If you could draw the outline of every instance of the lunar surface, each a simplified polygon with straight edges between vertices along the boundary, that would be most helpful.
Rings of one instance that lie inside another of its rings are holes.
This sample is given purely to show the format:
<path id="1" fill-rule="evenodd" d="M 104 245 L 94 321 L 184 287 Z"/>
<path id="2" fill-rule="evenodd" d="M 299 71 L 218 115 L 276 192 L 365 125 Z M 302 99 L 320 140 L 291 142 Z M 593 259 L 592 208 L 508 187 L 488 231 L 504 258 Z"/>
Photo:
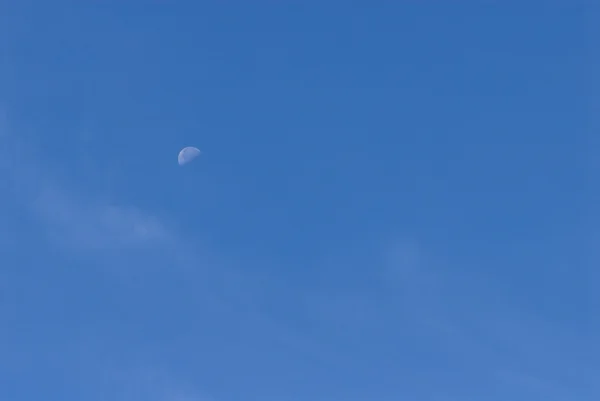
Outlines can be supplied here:
<path id="1" fill-rule="evenodd" d="M 189 146 L 184 148 L 179 152 L 178 157 L 178 164 L 181 165 L 187 164 L 197 157 L 200 153 L 200 151 L 198 148 Z"/>

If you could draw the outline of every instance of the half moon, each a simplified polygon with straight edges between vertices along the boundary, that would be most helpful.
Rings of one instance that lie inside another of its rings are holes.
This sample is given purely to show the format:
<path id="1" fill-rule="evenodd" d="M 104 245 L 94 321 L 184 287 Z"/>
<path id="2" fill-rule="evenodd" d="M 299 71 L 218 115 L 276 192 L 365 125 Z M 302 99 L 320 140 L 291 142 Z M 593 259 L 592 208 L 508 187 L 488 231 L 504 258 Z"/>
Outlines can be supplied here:
<path id="1" fill-rule="evenodd" d="M 187 164 L 197 157 L 201 152 L 198 148 L 189 146 L 184 148 L 179 152 L 178 157 L 178 164 L 181 165 Z"/>

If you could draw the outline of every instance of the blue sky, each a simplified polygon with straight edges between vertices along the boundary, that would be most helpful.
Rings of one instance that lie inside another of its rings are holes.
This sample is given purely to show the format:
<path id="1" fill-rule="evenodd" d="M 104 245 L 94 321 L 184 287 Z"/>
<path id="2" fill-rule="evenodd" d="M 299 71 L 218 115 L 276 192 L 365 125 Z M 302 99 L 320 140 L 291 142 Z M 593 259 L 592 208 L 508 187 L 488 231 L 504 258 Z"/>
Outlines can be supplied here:
<path id="1" fill-rule="evenodd" d="M 590 183 L 597 165 L 590 150 L 589 93 L 595 89 L 589 67 L 599 59 L 591 51 L 593 10 L 581 2 L 435 2 L 278 2 L 22 1 L 1 5 L 0 122 L 0 399 L 14 401 L 585 401 L 600 400 L 600 326 L 596 317 L 598 283 L 593 200 L 600 195 Z M 202 156 L 184 167 L 177 166 L 177 151 L 188 145 L 200 147 Z"/>

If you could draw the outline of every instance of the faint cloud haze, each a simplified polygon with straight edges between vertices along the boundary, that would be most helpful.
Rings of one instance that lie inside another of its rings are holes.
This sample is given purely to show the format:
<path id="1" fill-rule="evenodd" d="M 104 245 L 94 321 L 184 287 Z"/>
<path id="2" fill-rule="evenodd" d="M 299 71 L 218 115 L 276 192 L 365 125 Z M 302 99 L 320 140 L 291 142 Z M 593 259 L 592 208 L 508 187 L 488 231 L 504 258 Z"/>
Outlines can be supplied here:
<path id="1" fill-rule="evenodd" d="M 385 254 L 384 261 L 384 277 L 393 282 L 397 282 L 407 279 L 419 273 L 419 269 L 422 268 L 423 257 L 421 248 L 417 241 L 413 239 L 403 238 L 399 238 L 393 242 Z"/>
<path id="2" fill-rule="evenodd" d="M 25 144 L 17 138 L 8 134 L 6 127 L 3 131 L 2 167 L 5 181 L 11 183 L 13 194 L 19 202 L 29 206 L 32 213 L 43 223 L 49 240 L 62 246 L 77 248 L 81 250 L 98 250 L 137 249 L 145 247 L 166 245 L 174 239 L 172 235 L 157 217 L 151 216 L 134 207 L 112 204 L 102 201 L 100 197 L 92 198 L 67 188 L 51 176 L 52 168 L 37 153 L 34 146 Z"/>
<path id="3" fill-rule="evenodd" d="M 48 233 L 52 240 L 68 245 L 94 250 L 107 249 L 132 248 L 164 244 L 171 239 L 170 234 L 157 219 L 131 207 L 122 207 L 104 204 L 90 200 L 86 201 L 80 200 L 57 186 L 44 188 L 33 202 L 34 211 L 48 226 Z"/>
<path id="4" fill-rule="evenodd" d="M 439 348 L 461 360 L 456 365 L 467 365 L 480 366 L 479 372 L 487 375 L 489 381 L 500 388 L 517 388 L 536 397 L 544 396 L 547 401 L 570 401 L 575 396 L 589 392 L 593 382 L 588 374 L 598 368 L 597 361 L 593 362 L 586 356 L 593 340 L 584 333 L 566 329 L 540 316 L 524 307 L 508 293 L 495 285 L 493 276 L 484 278 L 474 272 L 469 275 L 467 270 L 444 271 L 442 264 L 434 262 L 438 258 L 416 241 L 403 238 L 391 244 L 384 254 L 382 278 L 389 290 L 390 296 L 387 302 L 388 316 L 392 316 L 394 310 L 408 311 L 407 325 L 419 326 L 429 334 L 437 335 Z"/>

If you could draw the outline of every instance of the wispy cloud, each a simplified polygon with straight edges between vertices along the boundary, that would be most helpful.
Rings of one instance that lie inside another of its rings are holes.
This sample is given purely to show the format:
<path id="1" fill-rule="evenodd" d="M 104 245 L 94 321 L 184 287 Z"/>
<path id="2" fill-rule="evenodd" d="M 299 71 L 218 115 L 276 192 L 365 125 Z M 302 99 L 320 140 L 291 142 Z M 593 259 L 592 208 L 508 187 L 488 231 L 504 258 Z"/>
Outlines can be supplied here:
<path id="1" fill-rule="evenodd" d="M 167 244 L 175 238 L 157 217 L 149 215 L 134 207 L 110 203 L 70 189 L 53 177 L 51 165 L 40 157 L 32 145 L 26 145 L 17 138 L 11 137 L 5 128 L 3 134 L 2 168 L 4 172 L 4 181 L 10 183 L 17 201 L 27 206 L 35 218 L 39 219 L 50 240 L 62 246 L 83 250 L 133 249 Z"/>
<path id="2" fill-rule="evenodd" d="M 85 201 L 80 199 L 54 184 L 50 184 L 43 187 L 32 202 L 33 211 L 47 227 L 49 237 L 62 245 L 92 250 L 132 248 L 160 245 L 171 240 L 171 235 L 156 217 L 146 215 L 142 212 L 132 207 L 128 207 L 104 204 L 90 200 Z"/>

